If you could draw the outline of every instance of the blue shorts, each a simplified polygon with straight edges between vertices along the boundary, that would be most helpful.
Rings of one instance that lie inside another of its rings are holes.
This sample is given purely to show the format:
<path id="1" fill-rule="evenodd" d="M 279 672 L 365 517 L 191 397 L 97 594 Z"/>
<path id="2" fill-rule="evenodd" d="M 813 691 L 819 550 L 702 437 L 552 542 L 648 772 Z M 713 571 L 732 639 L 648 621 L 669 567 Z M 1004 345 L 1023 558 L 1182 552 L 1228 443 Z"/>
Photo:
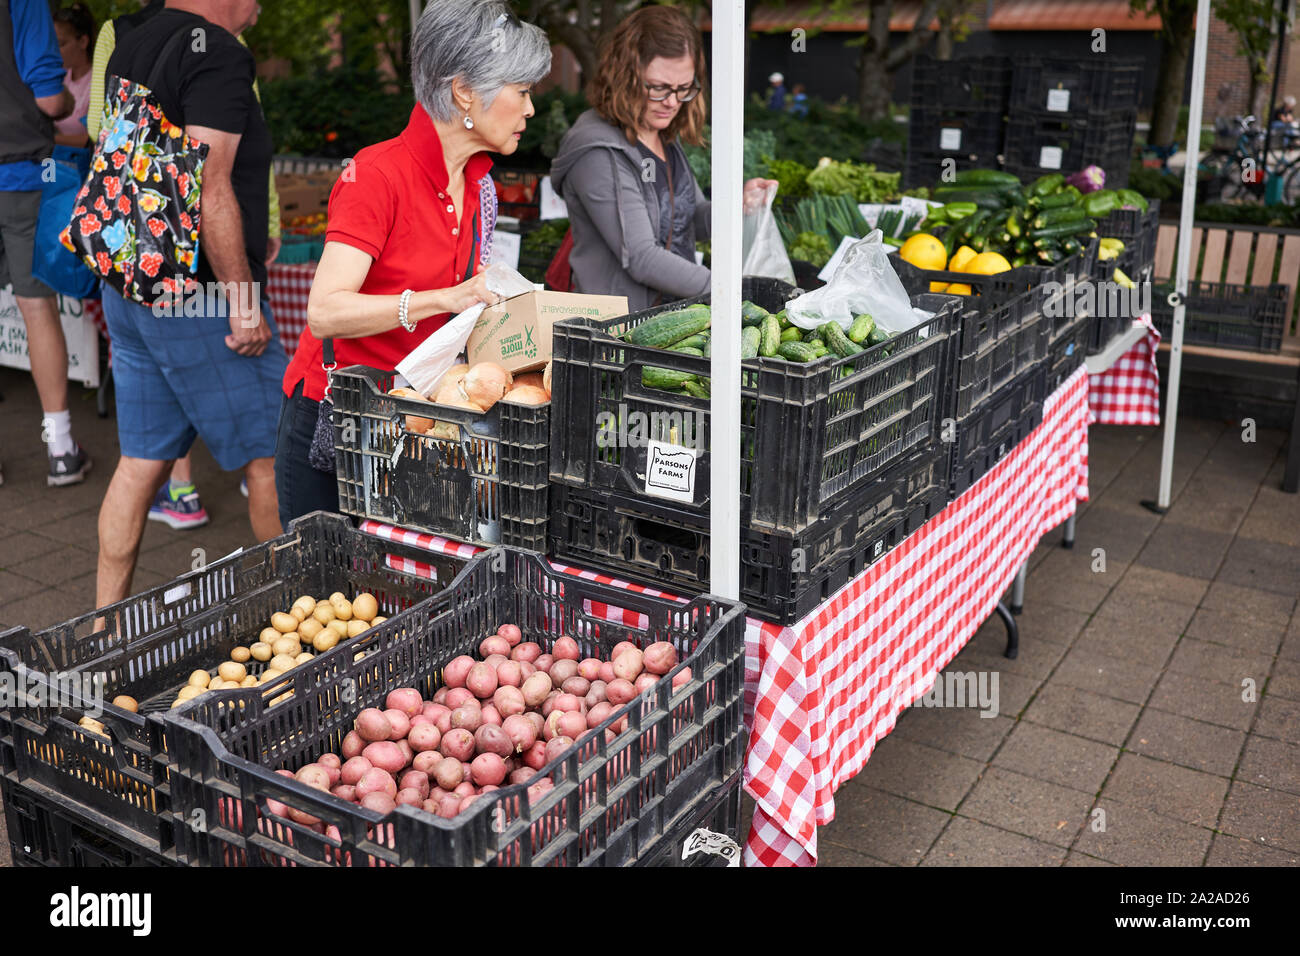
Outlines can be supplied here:
<path id="1" fill-rule="evenodd" d="M 227 347 L 224 340 L 230 331 L 224 300 L 209 295 L 202 315 L 155 315 L 150 308 L 127 300 L 106 285 L 103 292 L 103 309 L 110 338 L 120 449 L 125 457 L 164 461 L 183 457 L 200 436 L 222 469 L 235 470 L 258 458 L 273 458 L 276 451 L 277 428 L 282 400 L 282 381 L 288 362 L 268 302 L 262 300 L 262 316 L 271 328 L 271 339 L 261 357 L 242 357 Z"/>

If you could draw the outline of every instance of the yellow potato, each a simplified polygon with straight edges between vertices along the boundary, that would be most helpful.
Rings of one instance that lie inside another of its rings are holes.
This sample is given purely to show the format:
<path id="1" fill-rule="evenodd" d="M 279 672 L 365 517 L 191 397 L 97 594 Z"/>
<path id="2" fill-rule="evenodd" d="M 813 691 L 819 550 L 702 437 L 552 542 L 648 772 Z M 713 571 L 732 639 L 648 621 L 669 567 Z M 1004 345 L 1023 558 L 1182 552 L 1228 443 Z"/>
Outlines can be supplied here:
<path id="1" fill-rule="evenodd" d="M 171 704 L 169 709 L 174 709 L 182 705 L 185 701 L 179 698 Z"/>
<path id="2" fill-rule="evenodd" d="M 270 644 L 279 637 L 281 632 L 272 627 L 267 627 L 262 630 L 259 636 L 259 641 Z"/>
<path id="3" fill-rule="evenodd" d="M 270 660 L 274 653 L 270 644 L 260 641 L 253 644 L 250 649 L 251 656 L 262 663 Z M 277 634 L 277 641 L 279 638 L 278 631 Z"/>
<path id="4" fill-rule="evenodd" d="M 378 603 L 375 597 L 367 592 L 358 595 L 351 604 L 354 617 L 370 622 L 378 613 Z"/>
<path id="5" fill-rule="evenodd" d="M 288 613 L 296 619 L 300 623 L 305 620 L 309 612 L 303 608 L 298 606 L 293 606 Z"/>
<path id="6" fill-rule="evenodd" d="M 92 732 L 106 735 L 106 728 L 101 722 L 87 716 L 83 716 L 78 723 L 81 727 Z"/>
<path id="7" fill-rule="evenodd" d="M 338 601 L 345 601 L 346 597 L 343 592 L 337 591 L 328 596 L 328 600 L 330 603 L 334 603 Z"/>
<path id="8" fill-rule="evenodd" d="M 348 630 L 347 637 L 351 638 L 356 637 L 368 630 L 370 626 L 365 620 L 358 619 L 354 619 L 348 622 Z"/>
<path id="9" fill-rule="evenodd" d="M 218 674 L 223 681 L 239 683 L 246 676 L 247 671 L 243 664 L 232 661 L 222 662 L 218 669 Z"/>
<path id="10" fill-rule="evenodd" d="M 353 611 L 351 603 L 345 599 L 341 599 L 336 601 L 332 601 L 331 604 L 335 612 L 336 618 L 343 621 L 351 620 L 353 616 Z"/>
<path id="11" fill-rule="evenodd" d="M 360 661 L 365 656 L 365 652 L 357 652 L 354 656 L 354 662 Z"/>
<path id="12" fill-rule="evenodd" d="M 278 612 L 272 615 L 271 622 L 273 628 L 282 633 L 291 633 L 296 631 L 298 620 L 290 614 Z"/>
<path id="13" fill-rule="evenodd" d="M 282 654 L 292 656 L 299 652 L 300 642 L 296 636 L 292 635 L 284 635 L 272 644 L 272 648 L 273 654 L 278 655 Z"/>
<path id="14" fill-rule="evenodd" d="M 327 626 L 332 630 L 342 639 L 348 638 L 348 622 L 336 619 Z"/>
<path id="15" fill-rule="evenodd" d="M 271 701 L 271 705 L 275 705 L 286 701 L 293 697 L 293 691 L 291 690 L 275 698 Z"/>
<path id="16" fill-rule="evenodd" d="M 313 613 L 314 618 L 323 625 L 327 625 L 336 618 L 337 615 L 333 605 L 328 602 L 318 604 Z"/>
<path id="17" fill-rule="evenodd" d="M 276 668 L 270 667 L 260 676 L 259 683 L 265 683 L 271 681 L 281 676 L 283 672 Z"/>
<path id="18" fill-rule="evenodd" d="M 245 676 L 243 680 L 240 682 L 240 686 L 245 687 L 252 687 L 257 685 L 258 681 L 256 677 L 250 674 Z"/>
<path id="19" fill-rule="evenodd" d="M 371 621 L 371 626 L 377 626 L 387 620 L 387 617 L 381 616 L 375 616 Z"/>
<path id="20" fill-rule="evenodd" d="M 181 689 L 177 698 L 183 701 L 192 699 L 198 696 L 204 692 L 203 688 L 195 687 L 191 685 L 187 685 Z"/>
<path id="21" fill-rule="evenodd" d="M 324 624 L 312 618 L 301 623 L 297 631 L 301 641 L 307 643 L 314 639 L 316 635 L 326 628 Z"/>
<path id="22" fill-rule="evenodd" d="M 206 689 L 211 690 L 218 690 L 223 689 L 228 686 L 227 682 L 218 677 L 213 677 L 208 685 Z"/>
<path id="23" fill-rule="evenodd" d="M 289 671 L 298 665 L 293 657 L 281 654 L 277 654 L 270 662 L 272 668 L 278 669 L 281 673 Z"/>
<path id="24" fill-rule="evenodd" d="M 312 646 L 318 651 L 324 653 L 337 645 L 340 637 L 331 629 L 327 629 L 315 637 L 312 642 Z"/>
<path id="25" fill-rule="evenodd" d="M 245 663 L 249 661 L 251 654 L 249 647 L 239 646 L 231 650 L 231 660 L 238 663 Z"/>
<path id="26" fill-rule="evenodd" d="M 113 705 L 123 709 L 134 713 L 138 712 L 138 702 L 132 697 L 128 695 L 119 695 L 112 700 Z"/>
<path id="27" fill-rule="evenodd" d="M 295 657 L 295 662 L 298 664 L 303 664 L 313 659 L 314 655 L 305 651 Z"/>
<path id="28" fill-rule="evenodd" d="M 210 674 L 205 670 L 195 670 L 190 676 L 188 680 L 189 685 L 202 688 L 210 685 L 212 679 Z"/>
<path id="29" fill-rule="evenodd" d="M 302 608 L 306 615 L 310 615 L 314 609 L 317 603 L 316 599 L 308 595 L 302 595 L 294 603 L 294 607 Z"/>

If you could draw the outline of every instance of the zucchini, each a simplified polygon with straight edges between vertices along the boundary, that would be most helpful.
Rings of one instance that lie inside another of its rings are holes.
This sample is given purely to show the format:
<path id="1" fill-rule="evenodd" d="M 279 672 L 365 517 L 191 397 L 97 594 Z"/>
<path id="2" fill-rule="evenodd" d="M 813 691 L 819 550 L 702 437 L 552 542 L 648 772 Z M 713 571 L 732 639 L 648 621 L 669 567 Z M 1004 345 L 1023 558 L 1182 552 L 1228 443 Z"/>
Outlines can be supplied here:
<path id="1" fill-rule="evenodd" d="M 1013 210 L 1008 216 L 1004 224 L 1005 231 L 1013 238 L 1019 238 L 1022 234 L 1023 229 L 1021 216 L 1019 210 Z"/>
<path id="2" fill-rule="evenodd" d="M 790 361 L 803 363 L 815 361 L 818 356 L 814 348 L 803 342 L 787 341 L 779 345 L 778 355 Z"/>
<path id="3" fill-rule="evenodd" d="M 976 169 L 958 172 L 955 177 L 955 183 L 961 185 L 973 184 L 978 185 L 985 185 L 1004 184 L 1018 187 L 1021 181 L 1013 174 L 1001 171 L 989 169 Z"/>
<path id="4" fill-rule="evenodd" d="M 781 331 L 778 316 L 770 314 L 762 320 L 759 350 L 759 355 L 765 357 L 772 357 L 776 355 L 778 348 L 781 343 Z"/>
<path id="5" fill-rule="evenodd" d="M 863 347 L 850 340 L 844 330 L 836 322 L 827 322 L 818 328 L 828 347 L 840 357 L 845 358 L 864 351 Z"/>
<path id="6" fill-rule="evenodd" d="M 933 199 L 947 203 L 954 202 L 973 202 L 981 209 L 996 210 L 1004 209 L 1007 204 L 1003 193 L 993 190 L 978 190 L 949 187 L 944 191 L 936 190 Z"/>
<path id="7" fill-rule="evenodd" d="M 755 326 L 747 326 L 742 330 L 741 341 L 741 360 L 758 358 L 761 330 Z"/>
<path id="8" fill-rule="evenodd" d="M 1082 197 L 1077 188 L 1071 185 L 1060 191 L 1049 196 L 1039 199 L 1037 203 L 1040 210 L 1044 210 L 1069 207 L 1077 205 Z"/>
<path id="9" fill-rule="evenodd" d="M 683 387 L 687 393 L 697 398 L 706 399 L 711 397 L 710 389 L 707 384 L 695 379 L 688 379 L 683 383 Z"/>
<path id="10" fill-rule="evenodd" d="M 1015 240 L 1013 246 L 1013 250 L 1016 255 L 1024 255 L 1032 251 L 1033 247 L 1032 240 L 1027 236 L 1023 236 Z"/>
<path id="11" fill-rule="evenodd" d="M 768 311 L 752 302 L 746 300 L 742 302 L 741 314 L 742 318 L 742 325 L 755 327 L 759 326 L 764 316 L 769 315 Z"/>
<path id="12" fill-rule="evenodd" d="M 700 304 L 656 315 L 625 333 L 624 340 L 633 345 L 661 348 L 665 348 L 708 328 L 711 320 L 711 311 L 708 305 Z"/>
<path id="13" fill-rule="evenodd" d="M 686 381 L 696 379 L 694 374 L 678 370 L 648 366 L 642 370 L 642 383 L 645 387 L 668 390 L 676 389 L 682 387 Z"/>
<path id="14" fill-rule="evenodd" d="M 1094 230 L 1096 226 L 1095 220 L 1086 219 L 1082 221 L 1071 221 L 1034 230 L 1031 234 L 1031 238 L 1035 239 L 1044 238 L 1056 238 L 1084 233 Z"/>
<path id="15" fill-rule="evenodd" d="M 1030 184 L 1028 191 L 1031 196 L 1042 198 L 1047 196 L 1058 190 L 1065 183 L 1065 176 L 1060 173 L 1052 173 L 1040 177 Z"/>
<path id="16" fill-rule="evenodd" d="M 1055 208 L 1041 211 L 1032 222 L 1034 231 L 1069 222 L 1080 222 L 1088 218 L 1083 209 L 1077 206 Z"/>
<path id="17" fill-rule="evenodd" d="M 987 220 L 993 215 L 989 209 L 982 209 L 955 227 L 959 239 L 968 243 Z"/>
<path id="18" fill-rule="evenodd" d="M 705 345 L 708 341 L 708 336 L 701 333 L 697 333 L 672 345 L 669 350 L 676 351 L 680 351 L 687 348 L 703 351 Z"/>
<path id="19" fill-rule="evenodd" d="M 1043 265 L 1054 265 L 1063 257 L 1059 246 L 1037 250 L 1035 254 L 1038 262 Z"/>
<path id="20" fill-rule="evenodd" d="M 800 341 L 803 330 L 799 327 L 791 325 L 790 327 L 783 330 L 780 336 L 780 342 Z"/>
<path id="21" fill-rule="evenodd" d="M 850 341 L 860 345 L 866 341 L 875 327 L 874 318 L 869 314 L 856 315 L 847 335 Z"/>
<path id="22" fill-rule="evenodd" d="M 1072 236 L 1068 236 L 1061 243 L 1061 250 L 1064 255 L 1069 256 L 1082 252 L 1083 248 L 1082 244 Z"/>
<path id="23" fill-rule="evenodd" d="M 1013 269 L 1021 267 L 1032 263 L 1033 261 L 1028 253 L 1027 253 L 1017 255 L 1011 260 Z"/>
<path id="24" fill-rule="evenodd" d="M 1033 239 L 1033 246 L 1034 250 L 1050 250 L 1059 255 L 1061 252 L 1061 247 L 1059 237 L 1041 237 Z"/>

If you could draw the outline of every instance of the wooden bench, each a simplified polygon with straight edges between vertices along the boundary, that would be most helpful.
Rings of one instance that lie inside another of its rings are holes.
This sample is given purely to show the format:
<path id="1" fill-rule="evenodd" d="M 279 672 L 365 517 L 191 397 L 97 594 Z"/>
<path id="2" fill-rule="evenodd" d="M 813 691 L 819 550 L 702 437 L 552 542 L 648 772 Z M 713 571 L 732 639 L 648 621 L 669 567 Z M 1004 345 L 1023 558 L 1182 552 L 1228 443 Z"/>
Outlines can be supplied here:
<path id="1" fill-rule="evenodd" d="M 1192 255 L 1189 268 L 1189 281 L 1265 286 L 1278 282 L 1289 288 L 1281 350 L 1276 353 L 1263 353 L 1197 345 L 1184 345 L 1184 358 L 1202 359 L 1219 367 L 1252 368 L 1269 378 L 1295 380 L 1297 391 L 1283 489 L 1294 494 L 1300 487 L 1300 329 L 1296 317 L 1297 287 L 1300 283 L 1300 230 L 1206 223 L 1196 223 L 1192 231 Z M 1156 284 L 1173 280 L 1177 251 L 1178 225 L 1162 222 L 1158 232 L 1153 275 Z M 1162 341 L 1161 351 L 1168 351 L 1169 341 Z"/>

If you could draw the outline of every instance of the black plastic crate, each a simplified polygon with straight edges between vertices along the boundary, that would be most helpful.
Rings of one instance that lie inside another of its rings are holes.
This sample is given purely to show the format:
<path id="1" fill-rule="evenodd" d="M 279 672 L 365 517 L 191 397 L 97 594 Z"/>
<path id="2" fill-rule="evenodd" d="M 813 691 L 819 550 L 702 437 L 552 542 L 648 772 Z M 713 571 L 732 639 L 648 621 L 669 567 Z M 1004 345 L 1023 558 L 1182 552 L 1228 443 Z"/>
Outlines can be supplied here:
<path id="1" fill-rule="evenodd" d="M 960 57 L 947 60 L 940 60 L 928 55 L 916 55 L 912 60 L 911 97 L 912 108 L 969 109 L 982 107 L 1005 112 L 1009 99 L 1012 82 L 1012 60 L 1005 56 Z"/>
<path id="2" fill-rule="evenodd" d="M 1049 347 L 1049 354 L 1045 366 L 1047 373 L 1047 393 L 1057 390 L 1084 362 L 1092 339 L 1095 320 L 1091 315 L 1075 317 L 1069 325 L 1058 335 L 1054 338 Z"/>
<path id="3" fill-rule="evenodd" d="M 1136 110 L 1131 106 L 1125 110 L 1069 115 L 1013 109 L 1007 128 L 1005 159 L 1005 169 L 1024 180 L 1031 180 L 1045 174 L 1060 172 L 1068 175 L 1089 165 L 1097 165 L 1105 170 L 1107 188 L 1121 188 L 1126 185 L 1136 125 Z"/>
<path id="4" fill-rule="evenodd" d="M 944 373 L 951 328 L 960 302 L 956 297 L 926 294 L 913 297 L 913 304 L 934 315 L 912 329 L 848 358 L 825 357 L 809 364 L 762 358 L 744 361 L 741 372 L 740 523 L 755 530 L 795 534 L 806 529 L 860 487 L 868 486 L 892 463 L 934 441 L 947 382 Z M 709 376 L 710 359 L 624 343 L 618 336 L 655 314 L 687 304 L 676 303 L 612 320 L 569 319 L 553 326 L 552 395 L 565 429 L 556 429 L 551 449 L 552 497 L 556 483 L 651 504 L 668 504 L 663 497 L 646 493 L 647 463 L 654 440 L 693 449 L 691 501 L 672 499 L 671 505 L 707 533 L 709 509 L 709 401 L 643 386 L 642 369 L 659 366 Z M 743 296 L 768 309 L 780 309 L 794 290 L 773 279 L 745 279 Z"/>
<path id="5" fill-rule="evenodd" d="M 1259 352 L 1279 352 L 1286 326 L 1288 287 L 1281 283 L 1259 286 L 1189 281 L 1185 315 L 1183 343 Z M 1151 298 L 1153 321 L 1164 340 L 1172 341 L 1174 310 L 1168 303 L 1168 296 L 1174 288 L 1170 282 L 1153 287 Z"/>
<path id="6" fill-rule="evenodd" d="M 662 846 L 638 864 L 646 867 L 679 868 L 716 868 L 731 865 L 729 857 L 719 853 L 695 852 L 683 860 L 683 853 L 696 831 L 702 829 L 729 839 L 736 844 L 735 853 L 738 858 L 745 839 L 738 832 L 741 810 L 743 772 L 737 772 L 730 781 L 718 788 L 703 799 L 700 808 L 689 818 L 682 821 L 662 842 Z"/>
<path id="7" fill-rule="evenodd" d="M 1052 327 L 1051 318 L 1040 315 L 1032 315 L 1016 331 L 972 354 L 957 356 L 953 376 L 955 387 L 948 415 L 957 419 L 963 418 L 979 408 L 1016 377 L 1045 361 Z"/>
<path id="8" fill-rule="evenodd" d="M 1035 57 L 1017 57 L 1014 61 L 1011 82 L 1010 105 L 1017 110 L 1050 111 L 1065 115 L 1074 115 L 1080 112 L 1135 108 L 1140 98 L 1143 62 L 1139 59 L 1098 55 L 1087 58 Z"/>
<path id="9" fill-rule="evenodd" d="M 1002 145 L 986 152 L 962 151 L 957 153 L 926 148 L 918 141 L 914 144 L 909 138 L 909 146 L 901 183 L 904 188 L 933 187 L 939 184 L 949 161 L 956 158 L 960 169 L 997 168 L 1001 166 Z"/>
<path id="10" fill-rule="evenodd" d="M 970 414 L 956 419 L 950 432 L 946 434 L 948 441 L 945 447 L 950 458 L 949 471 L 949 487 L 950 499 L 960 495 L 986 474 L 1032 432 L 1042 422 L 1043 404 L 1046 394 L 1046 368 L 1040 365 L 1005 385 Z"/>
<path id="11" fill-rule="evenodd" d="M 1092 280 L 1096 283 L 1093 310 L 1094 315 L 1087 354 L 1094 355 L 1103 351 L 1111 340 L 1126 332 L 1133 322 L 1146 308 L 1150 293 L 1144 285 L 1150 281 L 1151 266 L 1140 267 L 1141 249 L 1134 246 L 1126 248 L 1116 259 L 1095 261 Z M 1137 284 L 1137 288 L 1123 292 L 1112 276 L 1118 268 Z"/>
<path id="12" fill-rule="evenodd" d="M 87 819 L 58 794 L 41 792 L 0 777 L 0 788 L 13 865 L 24 866 L 101 868 L 108 867 L 155 867 L 180 865 L 173 855 L 162 855 L 145 846 L 126 828 L 109 821 Z"/>
<path id="13" fill-rule="evenodd" d="M 16 685 L 36 688 L 57 706 L 12 706 L 0 701 L 0 768 L 5 778 L 31 790 L 57 795 L 102 824 L 105 839 L 132 839 L 148 852 L 166 855 L 173 847 L 168 778 L 156 761 L 168 743 L 160 725 L 146 717 L 169 706 L 194 669 L 214 669 L 234 647 L 253 643 L 274 612 L 287 610 L 299 596 L 366 591 L 375 594 L 383 615 L 394 616 L 445 587 L 467 562 L 360 533 L 343 516 L 317 512 L 294 521 L 286 534 L 219 560 L 170 582 L 35 634 L 21 626 L 0 634 L 0 674 Z M 103 713 L 96 718 L 107 728 L 108 737 L 80 727 L 77 722 L 96 702 L 95 690 L 75 684 L 69 676 L 103 675 Z M 436 580 L 394 570 L 399 560 L 415 558 L 434 571 Z M 106 702 L 127 693 L 140 703 L 138 715 Z M 262 666 L 249 661 L 250 673 Z"/>
<path id="14" fill-rule="evenodd" d="M 1026 265 L 993 275 L 984 275 L 943 270 L 926 270 L 916 267 L 895 255 L 891 257 L 891 263 L 905 289 L 912 295 L 928 290 L 932 282 L 965 284 L 971 288 L 971 293 L 960 297 L 962 313 L 978 310 L 984 315 L 984 324 L 974 325 L 967 323 L 961 326 L 962 346 L 968 353 L 973 342 L 977 349 L 987 335 L 995 340 L 1018 328 L 1026 318 L 1042 312 L 1047 290 L 1064 284 L 1072 271 L 1079 269 L 1084 254 L 1079 253 L 1051 266 L 1041 265 Z"/>
<path id="15" fill-rule="evenodd" d="M 910 111 L 908 122 L 908 139 L 909 155 L 914 152 L 919 155 L 938 154 L 943 157 L 964 158 L 974 155 L 995 155 L 1002 152 L 1006 133 L 1005 107 L 1000 106 L 981 108 L 964 107 L 954 108 L 939 108 L 914 105 Z"/>
<path id="16" fill-rule="evenodd" d="M 902 541 L 910 533 L 941 510 L 946 499 L 946 459 L 937 445 L 930 445 L 888 468 L 884 475 L 839 503 L 830 514 L 797 534 L 760 531 L 741 524 L 740 595 L 751 615 L 787 626 L 801 618 Z M 670 504 L 554 485 L 550 551 L 559 559 L 600 567 L 616 576 L 682 593 L 693 593 L 708 587 L 710 546 L 709 527 L 700 527 L 694 515 Z"/>
<path id="17" fill-rule="evenodd" d="M 394 373 L 358 365 L 331 373 L 340 511 L 486 546 L 503 543 L 538 551 L 544 550 L 547 515 L 550 404 L 531 406 L 502 400 L 483 413 L 386 394 L 394 383 Z M 421 434 L 406 427 L 408 416 L 436 421 L 434 430 L 450 425 L 450 432 Z"/>
<path id="18" fill-rule="evenodd" d="M 1120 266 L 1130 278 L 1137 282 L 1141 273 L 1153 271 L 1156 244 L 1158 239 L 1160 203 L 1158 199 L 1150 199 L 1146 214 L 1136 210 L 1116 210 L 1097 221 L 1097 236 L 1119 239 L 1125 243 L 1126 266 Z"/>
<path id="19" fill-rule="evenodd" d="M 500 547 L 474 558 L 439 598 L 359 636 L 349 653 L 308 662 L 263 689 L 225 692 L 219 700 L 197 699 L 166 715 L 174 817 L 179 830 L 178 858 L 190 864 L 268 866 L 463 866 L 467 865 L 624 866 L 652 859 L 677 835 L 676 826 L 699 820 L 721 788 L 741 771 L 744 757 L 744 606 L 703 596 L 684 602 L 619 589 L 554 570 L 538 554 Z M 327 752 L 337 752 L 360 710 L 381 704 L 392 689 L 412 686 L 431 699 L 446 663 L 465 653 L 475 657 L 481 640 L 507 622 L 519 625 L 525 639 L 549 648 L 561 635 L 575 638 L 583 656 L 604 656 L 623 639 L 642 647 L 661 640 L 675 644 L 681 664 L 538 773 L 554 781 L 554 788 L 530 800 L 522 783 L 485 794 L 462 814 L 448 820 L 405 805 L 384 817 L 275 773 L 278 768 L 296 769 Z M 270 797 L 339 829 L 338 840 L 269 811 Z M 670 685 L 683 666 L 692 669 L 691 677 L 675 692 Z M 628 727 L 608 743 L 603 732 L 624 718 Z M 209 824 L 202 831 L 180 825 L 197 814 Z M 290 689 L 294 696 L 276 707 L 269 703 Z"/>

